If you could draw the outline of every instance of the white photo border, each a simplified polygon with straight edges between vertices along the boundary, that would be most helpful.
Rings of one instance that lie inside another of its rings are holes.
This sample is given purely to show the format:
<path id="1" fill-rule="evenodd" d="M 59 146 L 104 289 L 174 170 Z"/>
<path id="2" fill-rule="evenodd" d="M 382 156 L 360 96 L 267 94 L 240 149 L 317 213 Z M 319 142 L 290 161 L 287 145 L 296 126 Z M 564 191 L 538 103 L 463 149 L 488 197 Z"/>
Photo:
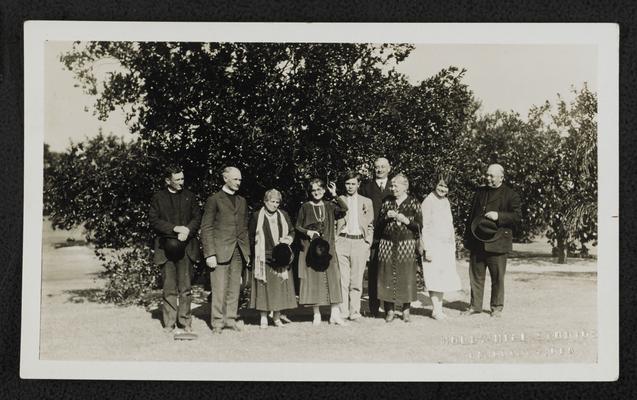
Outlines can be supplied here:
<path id="1" fill-rule="evenodd" d="M 24 25 L 24 185 L 22 307 L 20 374 L 21 378 L 152 380 L 229 380 L 356 381 L 612 381 L 619 378 L 619 25 L 606 23 L 480 23 L 206 23 L 28 21 Z M 485 364 L 363 363 L 313 363 L 151 362 L 47 361 L 39 359 L 40 333 L 43 185 L 44 98 L 45 41 L 124 41 L 273 42 L 331 42 L 445 44 L 542 44 L 596 45 L 598 52 L 598 133 L 598 160 L 599 166 L 598 193 L 598 278 L 597 282 L 598 328 L 598 362 L 590 364 L 487 364 L 491 374 L 484 374 Z"/>

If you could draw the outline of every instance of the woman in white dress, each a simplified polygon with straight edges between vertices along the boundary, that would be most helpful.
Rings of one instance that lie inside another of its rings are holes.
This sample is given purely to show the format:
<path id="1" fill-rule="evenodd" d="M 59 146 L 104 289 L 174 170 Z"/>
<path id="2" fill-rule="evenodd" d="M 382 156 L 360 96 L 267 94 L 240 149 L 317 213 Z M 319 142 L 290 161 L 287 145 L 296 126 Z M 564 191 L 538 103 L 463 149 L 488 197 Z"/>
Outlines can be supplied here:
<path id="1" fill-rule="evenodd" d="M 446 173 L 438 173 L 434 178 L 435 189 L 424 200 L 421 205 L 423 220 L 421 239 L 422 246 L 425 251 L 423 258 L 423 273 L 425 285 L 428 290 L 433 306 L 432 318 L 439 320 L 446 318 L 442 308 L 444 292 L 457 291 L 461 289 L 461 282 L 456 270 L 456 256 L 455 235 L 450 204 L 447 198 L 449 184 L 451 176 Z"/>

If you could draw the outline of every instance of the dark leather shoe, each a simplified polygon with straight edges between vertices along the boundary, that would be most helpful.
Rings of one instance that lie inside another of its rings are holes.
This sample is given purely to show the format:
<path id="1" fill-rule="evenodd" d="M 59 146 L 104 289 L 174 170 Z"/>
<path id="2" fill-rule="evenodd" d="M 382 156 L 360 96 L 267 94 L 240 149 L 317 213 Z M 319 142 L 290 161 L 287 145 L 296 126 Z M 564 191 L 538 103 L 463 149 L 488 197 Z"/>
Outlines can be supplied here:
<path id="1" fill-rule="evenodd" d="M 407 323 L 411 322 L 410 314 L 410 310 L 408 309 L 404 310 L 403 311 L 403 318 L 402 318 L 405 323 Z"/>
<path id="2" fill-rule="evenodd" d="M 464 316 L 469 316 L 482 313 L 480 312 L 482 311 L 478 311 L 471 308 L 468 308 L 468 309 L 460 313 L 462 314 L 459 315 Z"/>
<path id="3" fill-rule="evenodd" d="M 387 311 L 386 314 L 385 319 L 386 323 L 390 323 L 394 320 L 395 316 L 395 314 L 393 310 L 389 310 L 391 311 Z"/>

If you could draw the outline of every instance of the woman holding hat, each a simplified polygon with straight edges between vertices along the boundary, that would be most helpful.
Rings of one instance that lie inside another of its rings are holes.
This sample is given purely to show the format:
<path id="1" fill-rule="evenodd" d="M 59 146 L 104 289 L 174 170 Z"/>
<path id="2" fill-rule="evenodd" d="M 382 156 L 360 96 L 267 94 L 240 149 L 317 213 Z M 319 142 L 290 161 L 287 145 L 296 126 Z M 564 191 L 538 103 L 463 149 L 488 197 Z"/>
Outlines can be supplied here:
<path id="1" fill-rule="evenodd" d="M 281 310 L 297 308 L 292 272 L 288 272 L 288 268 L 292 261 L 292 252 L 289 246 L 292 242 L 294 234 L 294 227 L 288 214 L 279 208 L 282 198 L 281 193 L 275 189 L 270 189 L 264 195 L 264 206 L 253 214 L 249 226 L 249 234 L 253 258 L 253 278 L 250 303 L 250 307 L 260 311 L 260 328 L 267 328 L 268 324 L 267 313 L 273 310 L 273 318 L 275 326 L 279 327 L 283 326 L 281 319 Z"/>
<path id="2" fill-rule="evenodd" d="M 418 264 L 417 263 L 417 245 L 422 224 L 422 215 L 419 202 L 413 197 L 408 194 L 409 182 L 406 176 L 398 174 L 391 179 L 390 189 L 393 196 L 382 204 L 379 215 L 380 240 L 378 250 L 378 298 L 383 301 L 386 314 L 386 322 L 392 322 L 394 318 L 394 305 L 399 302 L 402 306 L 403 322 L 410 322 L 410 302 L 417 299 L 417 290 L 416 285 Z"/>
<path id="3" fill-rule="evenodd" d="M 437 173 L 434 179 L 435 188 L 424 200 L 421 205 L 423 220 L 421 239 L 422 246 L 424 250 L 423 261 L 423 277 L 433 305 L 432 319 L 440 320 L 447 317 L 443 312 L 443 300 L 444 292 L 449 292 L 461 290 L 461 282 L 456 270 L 456 257 L 455 234 L 450 204 L 447 195 L 449 191 L 448 187 L 451 181 L 451 175 L 447 173 Z"/>
<path id="4" fill-rule="evenodd" d="M 347 211 L 347 205 L 344 200 L 337 198 L 335 182 L 329 182 L 328 189 L 335 200 L 327 201 L 323 199 L 325 192 L 325 183 L 320 179 L 312 179 L 309 184 L 310 200 L 302 204 L 297 217 L 296 229 L 301 235 L 302 250 L 299 255 L 298 265 L 300 282 L 300 304 L 312 305 L 314 314 L 313 325 L 320 325 L 321 317 L 319 309 L 320 305 L 331 305 L 330 323 L 338 325 L 346 325 L 341 316 L 339 306 L 342 301 L 340 275 L 337 258 L 335 254 L 335 221 L 337 216 Z"/>

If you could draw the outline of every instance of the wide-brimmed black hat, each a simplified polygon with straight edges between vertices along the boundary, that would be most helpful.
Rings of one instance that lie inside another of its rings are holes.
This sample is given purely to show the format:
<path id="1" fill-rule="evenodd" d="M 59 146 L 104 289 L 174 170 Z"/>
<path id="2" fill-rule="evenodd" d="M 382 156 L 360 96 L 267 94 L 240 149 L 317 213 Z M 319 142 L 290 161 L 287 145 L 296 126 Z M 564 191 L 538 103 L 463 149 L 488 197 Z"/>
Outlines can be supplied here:
<path id="1" fill-rule="evenodd" d="M 174 261 L 180 260 L 184 257 L 185 253 L 186 241 L 181 241 L 175 238 L 166 237 L 162 239 L 162 246 L 164 250 L 166 256 L 169 260 Z"/>
<path id="2" fill-rule="evenodd" d="M 269 265 L 274 269 L 280 270 L 283 269 L 287 269 L 293 261 L 294 257 L 293 251 L 289 245 L 284 243 L 279 243 L 273 247 L 272 252 L 272 259 Z"/>
<path id="3" fill-rule="evenodd" d="M 471 226 L 471 231 L 474 237 L 478 240 L 482 242 L 492 242 L 498 240 L 501 236 L 502 232 L 498 228 L 498 226 L 496 222 L 487 218 L 484 216 L 480 216 L 473 219 Z"/>
<path id="4" fill-rule="evenodd" d="M 308 250 L 306 257 L 306 264 L 310 267 L 319 272 L 327 270 L 329 266 L 330 261 L 332 257 L 329 252 L 331 247 L 327 241 L 320 237 L 317 237 L 310 242 Z"/>

